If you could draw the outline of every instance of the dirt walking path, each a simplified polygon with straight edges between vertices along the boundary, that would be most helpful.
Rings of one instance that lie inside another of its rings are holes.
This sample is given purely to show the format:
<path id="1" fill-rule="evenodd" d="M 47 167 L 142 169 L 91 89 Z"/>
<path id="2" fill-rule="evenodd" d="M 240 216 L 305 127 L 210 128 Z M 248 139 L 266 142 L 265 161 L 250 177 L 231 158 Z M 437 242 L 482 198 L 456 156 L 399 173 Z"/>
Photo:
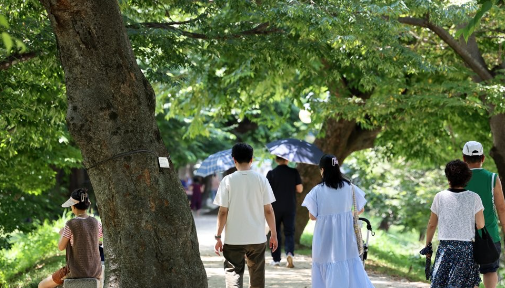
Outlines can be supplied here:
<path id="1" fill-rule="evenodd" d="M 209 288 L 220 288 L 225 286 L 223 263 L 224 257 L 218 256 L 213 252 L 215 241 L 213 236 L 215 232 L 216 222 L 216 216 L 205 216 L 195 217 L 201 256 L 203 262 L 207 273 Z M 307 256 L 297 256 L 294 257 L 295 268 L 289 269 L 285 267 L 285 258 L 281 263 L 281 267 L 273 267 L 269 265 L 266 266 L 266 287 L 303 288 L 307 288 L 311 287 L 311 257 Z M 369 277 L 376 288 L 384 288 L 388 287 L 401 288 L 428 288 L 430 284 L 415 282 L 409 282 L 405 280 L 392 279 L 386 276 L 369 273 Z M 244 283 L 248 283 L 249 279 L 247 268 L 244 277 Z M 272 259 L 268 251 L 266 254 L 266 263 L 268 264 Z"/>

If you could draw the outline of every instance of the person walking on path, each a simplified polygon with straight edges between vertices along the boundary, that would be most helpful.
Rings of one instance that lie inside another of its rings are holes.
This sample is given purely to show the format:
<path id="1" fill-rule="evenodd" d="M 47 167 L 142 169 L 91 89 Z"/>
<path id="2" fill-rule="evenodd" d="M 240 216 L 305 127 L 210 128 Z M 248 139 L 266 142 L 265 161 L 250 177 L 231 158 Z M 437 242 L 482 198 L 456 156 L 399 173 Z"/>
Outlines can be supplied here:
<path id="1" fill-rule="evenodd" d="M 265 262 L 266 238 L 264 226 L 265 219 L 272 233 L 269 246 L 274 252 L 277 248 L 277 234 L 275 224 L 275 216 L 271 203 L 275 201 L 275 197 L 266 177 L 250 169 L 252 164 L 253 148 L 245 143 L 236 143 L 232 149 L 232 155 L 237 171 L 223 178 L 219 187 L 213 204 L 220 206 L 217 219 L 217 230 L 215 235 L 216 243 L 214 248 L 217 255 L 223 252 L 226 287 L 243 287 L 243 277 L 246 261 L 244 254 L 247 258 L 247 264 L 249 271 L 251 288 L 258 288 L 265 287 Z M 225 230 L 224 246 L 221 239 L 223 230 Z"/>
<path id="2" fill-rule="evenodd" d="M 66 222 L 65 227 L 60 230 L 60 238 L 58 244 L 58 250 L 66 250 L 66 265 L 40 282 L 38 288 L 49 288 L 56 287 L 63 284 L 65 278 L 100 278 L 102 273 L 101 259 L 99 249 L 99 239 L 102 238 L 102 226 L 95 218 L 87 215 L 86 211 L 91 204 L 86 189 L 80 188 L 73 191 L 70 198 L 61 207 L 71 207 L 72 212 L 76 217 Z"/>
<path id="3" fill-rule="evenodd" d="M 297 170 L 288 166 L 288 160 L 277 156 L 276 161 L 278 165 L 275 169 L 269 171 L 266 176 L 272 188 L 276 201 L 272 205 L 274 210 L 276 223 L 277 238 L 279 246 L 282 246 L 281 224 L 283 225 L 283 229 L 285 241 L 285 250 L 288 268 L 294 268 L 293 260 L 295 243 L 294 242 L 296 207 L 296 193 L 301 193 L 303 189 L 301 178 Z M 273 259 L 271 265 L 279 266 L 281 259 L 281 248 L 271 252 Z"/>
<path id="4" fill-rule="evenodd" d="M 439 243 L 431 276 L 431 288 L 438 288 L 453 287 L 466 288 L 478 287 L 481 280 L 479 276 L 479 265 L 474 262 L 472 240 L 475 236 L 475 228 L 482 229 L 484 225 L 483 205 L 479 195 L 464 188 L 472 176 L 472 172 L 462 160 L 453 160 L 446 164 L 445 172 L 450 188 L 436 194 L 431 207 L 431 213 L 426 232 L 426 246 L 423 250 L 428 251 L 438 225 L 438 233 Z M 427 257 L 431 257 L 431 253 L 427 253 Z"/>
<path id="5" fill-rule="evenodd" d="M 463 159 L 468 165 L 472 172 L 472 176 L 465 188 L 476 193 L 481 197 L 484 208 L 485 225 L 494 242 L 498 252 L 501 253 L 501 248 L 497 217 L 498 214 L 503 231 L 505 231 L 505 202 L 500 179 L 497 175 L 482 168 L 485 158 L 483 151 L 483 147 L 480 142 L 470 141 L 463 146 Z M 496 288 L 498 281 L 498 276 L 497 271 L 499 267 L 499 258 L 495 263 L 480 265 L 480 273 L 483 274 L 484 286 L 487 288 Z"/>
<path id="6" fill-rule="evenodd" d="M 310 219 L 316 221 L 313 237 L 312 250 L 312 288 L 368 288 L 373 286 L 365 270 L 358 251 L 356 236 L 354 231 L 352 210 L 354 193 L 359 214 L 363 212 L 366 201 L 364 197 L 365 193 L 359 188 L 343 177 L 337 158 L 333 155 L 324 155 L 321 159 L 319 164 L 322 182 L 314 187 L 305 198 L 302 205 L 308 209 Z"/>
<path id="7" fill-rule="evenodd" d="M 199 215 L 200 210 L 202 207 L 202 193 L 204 192 L 205 186 L 205 185 L 200 184 L 200 180 L 197 176 L 193 178 L 193 183 L 191 184 L 189 189 L 192 191 L 191 201 L 190 205 L 191 209 L 195 211 L 197 218 Z"/>

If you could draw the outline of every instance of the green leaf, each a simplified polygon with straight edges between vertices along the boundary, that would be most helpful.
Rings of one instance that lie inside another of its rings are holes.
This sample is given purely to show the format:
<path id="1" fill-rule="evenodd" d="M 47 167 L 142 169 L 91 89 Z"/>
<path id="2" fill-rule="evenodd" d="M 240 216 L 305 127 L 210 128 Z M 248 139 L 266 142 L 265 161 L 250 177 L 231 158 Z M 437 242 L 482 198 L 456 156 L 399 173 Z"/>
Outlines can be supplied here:
<path id="1" fill-rule="evenodd" d="M 473 19 L 471 19 L 467 26 L 457 31 L 456 36 L 456 37 L 460 37 L 461 34 L 463 34 L 465 41 L 468 42 L 468 38 L 472 35 L 475 29 L 480 22 L 484 14 L 492 8 L 494 4 L 494 2 L 490 0 L 483 0 L 478 2 L 483 5 L 480 8 L 477 12 Z"/>
<path id="2" fill-rule="evenodd" d="M 6 27 L 4 28 L 9 28 L 9 25 L 7 19 L 2 15 L 0 15 L 0 25 Z"/>
<path id="3" fill-rule="evenodd" d="M 27 51 L 27 49 L 25 45 L 21 40 L 17 39 L 15 39 L 16 45 L 17 48 L 20 49 L 19 53 L 23 53 Z"/>
<path id="4" fill-rule="evenodd" d="M 2 32 L 2 39 L 6 48 L 6 49 L 9 53 L 12 48 L 13 44 L 13 43 L 12 39 L 8 33 L 4 32 Z"/>

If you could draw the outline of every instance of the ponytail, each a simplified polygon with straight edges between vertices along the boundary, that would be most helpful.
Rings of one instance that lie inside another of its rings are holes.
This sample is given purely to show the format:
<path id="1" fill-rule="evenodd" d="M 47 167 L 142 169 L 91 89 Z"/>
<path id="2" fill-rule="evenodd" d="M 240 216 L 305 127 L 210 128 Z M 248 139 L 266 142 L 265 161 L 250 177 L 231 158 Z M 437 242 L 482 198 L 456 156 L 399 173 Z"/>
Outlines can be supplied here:
<path id="1" fill-rule="evenodd" d="M 79 201 L 79 203 L 74 204 L 75 208 L 76 208 L 80 210 L 86 210 L 90 207 L 91 203 L 89 199 L 89 196 L 86 188 L 78 188 L 72 192 L 72 198 Z"/>
<path id="2" fill-rule="evenodd" d="M 344 178 L 343 174 L 341 173 L 339 163 L 337 157 L 330 154 L 326 154 L 321 157 L 319 165 L 320 168 L 323 168 L 322 180 L 320 184 L 325 185 L 332 188 L 337 189 L 344 187 L 344 183 L 350 184 L 350 181 Z"/>

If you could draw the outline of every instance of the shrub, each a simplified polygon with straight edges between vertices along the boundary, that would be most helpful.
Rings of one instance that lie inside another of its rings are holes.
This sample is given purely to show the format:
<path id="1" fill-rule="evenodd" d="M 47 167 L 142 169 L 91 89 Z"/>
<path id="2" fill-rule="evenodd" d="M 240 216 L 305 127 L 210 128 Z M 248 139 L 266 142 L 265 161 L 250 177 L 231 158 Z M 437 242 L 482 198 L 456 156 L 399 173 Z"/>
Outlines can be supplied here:
<path id="1" fill-rule="evenodd" d="M 12 278 L 21 273 L 24 273 L 36 267 L 39 262 L 47 258 L 64 253 L 59 251 L 57 248 L 59 237 L 58 231 L 63 228 L 70 215 L 70 213 L 55 221 L 51 222 L 46 220 L 42 223 L 37 223 L 34 231 L 27 233 L 19 232 L 15 232 L 10 235 L 9 243 L 12 247 L 8 250 L 0 250 L 0 283 L 10 283 Z"/>

